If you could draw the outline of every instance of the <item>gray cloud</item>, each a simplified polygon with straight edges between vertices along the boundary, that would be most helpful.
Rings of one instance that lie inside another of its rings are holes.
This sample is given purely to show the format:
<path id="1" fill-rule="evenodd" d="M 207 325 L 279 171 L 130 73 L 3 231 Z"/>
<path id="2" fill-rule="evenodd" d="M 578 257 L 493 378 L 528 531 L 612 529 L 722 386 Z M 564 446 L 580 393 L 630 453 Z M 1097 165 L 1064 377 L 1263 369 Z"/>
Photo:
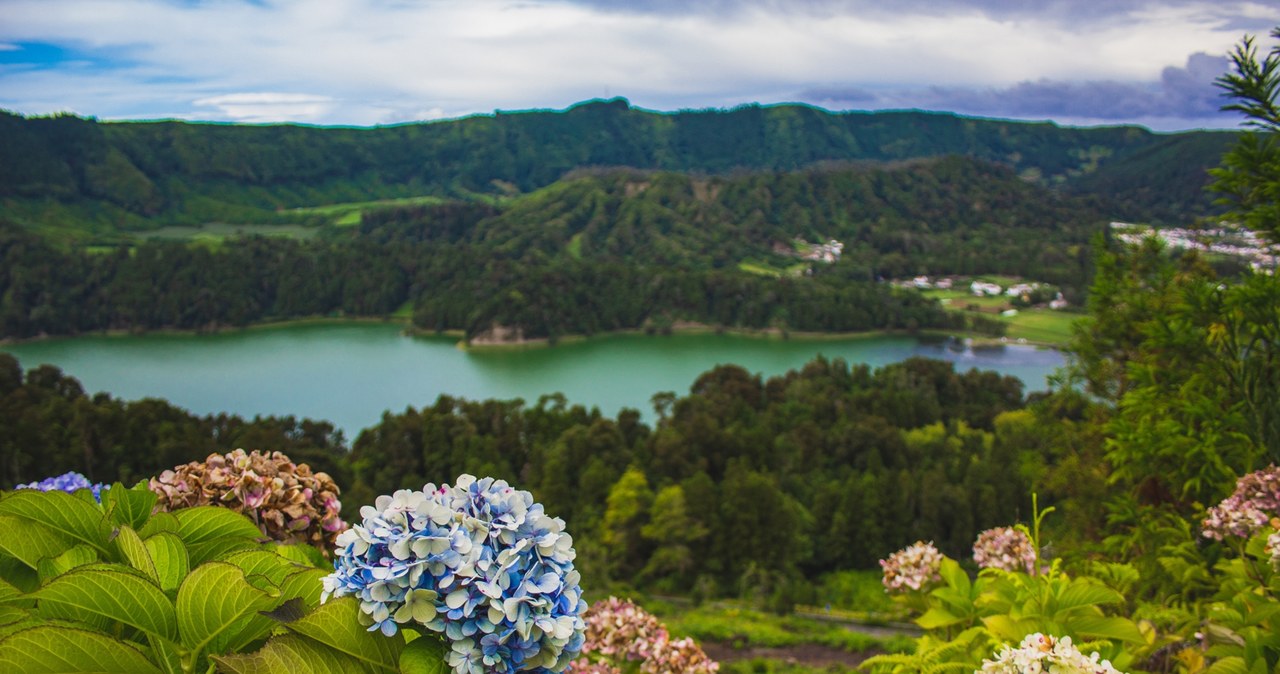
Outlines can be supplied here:
<path id="1" fill-rule="evenodd" d="M 889 3 L 882 0 L 568 0 L 573 4 L 609 11 L 633 14 L 700 15 L 732 15 L 747 11 L 830 14 L 887 15 L 917 13 L 932 15 L 962 13 L 975 13 L 1002 20 L 1033 18 L 1072 22 L 1104 22 L 1146 11 L 1205 10 L 1205 0 L 1039 0 L 1032 2 L 1025 0 L 895 0 Z M 1274 25 L 1276 12 L 1280 12 L 1280 3 L 1275 0 L 1227 0 L 1216 4 L 1225 27 L 1244 32 L 1265 32 Z M 1261 11 L 1247 11 L 1252 7 Z"/>
<path id="2" fill-rule="evenodd" d="M 1043 119 L 1064 119 L 1099 122 L 1160 119 L 1197 120 L 1211 126 L 1229 126 L 1237 120 L 1236 115 L 1219 111 L 1224 100 L 1213 81 L 1227 70 L 1229 62 L 1226 57 L 1199 52 L 1190 56 L 1183 67 L 1165 67 L 1158 81 L 1146 82 L 1034 80 L 1002 88 L 929 87 L 921 90 L 899 89 L 875 93 L 856 87 L 827 87 L 806 89 L 797 95 L 800 100 L 830 107 L 905 107 L 946 110 L 975 115 Z"/>

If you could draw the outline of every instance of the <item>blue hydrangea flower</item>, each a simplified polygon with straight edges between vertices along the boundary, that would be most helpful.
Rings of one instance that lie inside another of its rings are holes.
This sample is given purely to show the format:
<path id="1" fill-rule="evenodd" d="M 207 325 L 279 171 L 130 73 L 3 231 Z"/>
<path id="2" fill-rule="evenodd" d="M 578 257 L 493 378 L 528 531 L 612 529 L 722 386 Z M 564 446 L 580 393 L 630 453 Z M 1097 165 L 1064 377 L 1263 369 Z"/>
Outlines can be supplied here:
<path id="1" fill-rule="evenodd" d="M 77 472 L 69 472 L 62 475 L 45 479 L 41 481 L 16 485 L 14 489 L 34 489 L 42 491 L 62 491 L 71 493 L 81 489 L 89 489 L 97 502 L 101 502 L 101 491 L 110 487 L 101 483 L 92 483 L 83 475 Z"/>
<path id="2" fill-rule="evenodd" d="M 362 522 L 341 533 L 336 541 L 335 572 L 325 578 L 322 599 L 351 595 L 358 598 L 368 628 L 393 636 L 402 624 L 413 623 L 442 634 L 449 644 L 448 665 L 458 674 L 513 674 L 518 671 L 561 672 L 582 649 L 585 627 L 579 573 L 572 567 L 576 552 L 560 518 L 548 517 L 529 492 L 513 489 L 505 481 L 461 475 L 453 486 L 428 484 L 420 491 L 400 490 L 360 509 Z"/>

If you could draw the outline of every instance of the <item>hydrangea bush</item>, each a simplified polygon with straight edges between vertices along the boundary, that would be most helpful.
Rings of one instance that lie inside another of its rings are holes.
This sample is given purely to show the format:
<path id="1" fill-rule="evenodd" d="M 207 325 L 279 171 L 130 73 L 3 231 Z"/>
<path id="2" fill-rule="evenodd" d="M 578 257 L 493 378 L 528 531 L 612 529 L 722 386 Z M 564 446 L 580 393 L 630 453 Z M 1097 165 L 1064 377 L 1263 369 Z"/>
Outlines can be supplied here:
<path id="1" fill-rule="evenodd" d="M 879 562 L 883 572 L 882 582 L 887 591 L 892 592 L 918 591 L 941 581 L 940 571 L 943 556 L 931 542 L 918 541 L 913 544 L 892 554 L 886 559 Z"/>
<path id="2" fill-rule="evenodd" d="M 1006 645 L 993 660 L 984 660 L 981 669 L 974 673 L 1016 674 L 1120 674 L 1108 661 L 1100 659 L 1096 652 L 1086 657 L 1074 646 L 1070 637 L 1064 636 L 1060 638 L 1039 633 L 1034 633 L 1026 636 L 1016 649 Z"/>
<path id="3" fill-rule="evenodd" d="M 338 535 L 334 573 L 325 578 L 322 599 L 352 595 L 359 599 L 362 617 L 371 630 L 394 636 L 402 625 L 416 625 L 443 635 L 448 644 L 447 664 L 458 674 L 480 674 L 484 672 L 561 672 L 583 648 L 586 605 L 581 596 L 572 538 L 564 529 L 564 520 L 548 516 L 528 491 L 515 490 L 504 481 L 463 475 L 452 486 L 428 484 L 420 491 L 402 490 L 378 497 L 374 506 L 361 507 L 362 522 Z"/>
<path id="4" fill-rule="evenodd" d="M 14 489 L 35 489 L 41 491 L 60 491 L 71 493 L 83 489 L 90 490 L 95 500 L 101 503 L 101 492 L 110 487 L 101 483 L 91 483 L 84 475 L 73 471 L 54 477 L 47 478 L 37 482 L 16 485 Z"/>
<path id="5" fill-rule="evenodd" d="M 710 674 L 718 671 L 720 665 L 709 657 L 693 640 L 688 638 L 673 640 L 664 625 L 654 616 L 629 601 L 612 598 L 594 604 L 586 614 L 586 628 L 583 652 L 585 656 L 596 655 L 596 659 L 585 657 L 573 662 L 571 671 L 575 674 L 608 674 L 619 671 L 618 665 L 626 661 L 639 662 L 640 673 L 649 674 L 662 674 L 672 672 L 687 674 Z"/>
<path id="6" fill-rule="evenodd" d="M 340 515 L 339 488 L 325 472 L 313 473 L 307 464 L 295 464 L 282 452 L 266 453 L 237 449 L 226 454 L 212 454 L 203 462 L 192 462 L 164 472 L 149 482 L 150 489 L 159 496 L 157 507 L 162 511 L 172 511 L 203 505 L 222 506 L 249 516 L 267 537 L 282 543 L 306 543 L 328 552 L 336 542 L 336 535 L 348 527 Z"/>
<path id="7" fill-rule="evenodd" d="M 1253 472 L 1238 479 L 1235 490 L 1231 496 L 1209 510 L 1202 524 L 1203 536 L 1217 540 L 1223 540 L 1228 537 L 1248 538 L 1261 531 L 1269 525 L 1271 518 L 1280 517 L 1280 467 L 1272 465 L 1265 469 Z"/>
<path id="8" fill-rule="evenodd" d="M 1037 557 L 1035 548 L 1029 536 L 1022 530 L 1012 527 L 997 527 L 986 530 L 979 534 L 973 547 L 973 559 L 980 568 L 992 568 L 1007 571 L 1034 574 Z"/>

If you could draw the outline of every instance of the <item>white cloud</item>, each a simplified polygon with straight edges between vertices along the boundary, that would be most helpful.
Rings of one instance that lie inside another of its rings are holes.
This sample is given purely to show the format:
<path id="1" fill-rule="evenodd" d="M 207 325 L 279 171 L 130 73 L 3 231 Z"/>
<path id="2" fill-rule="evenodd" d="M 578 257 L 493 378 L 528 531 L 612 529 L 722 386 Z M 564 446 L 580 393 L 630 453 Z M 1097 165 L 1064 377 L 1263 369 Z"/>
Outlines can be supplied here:
<path id="1" fill-rule="evenodd" d="M 242 122 L 269 122 L 273 121 L 310 122 L 320 120 L 334 108 L 333 99 L 326 96 L 290 93 L 250 92 L 214 96 L 195 100 L 192 104 L 198 107 L 212 107 L 220 112 L 219 116 Z"/>
<path id="2" fill-rule="evenodd" d="M 561 107 L 581 99 L 609 94 L 629 96 L 636 104 L 662 109 L 784 101 L 789 93 L 817 87 L 865 88 L 1006 87 L 1034 80 L 1158 82 L 1164 67 L 1181 66 L 1192 53 L 1222 54 L 1239 38 L 1239 21 L 1276 8 L 1265 3 L 1197 2 L 1140 4 L 1084 23 L 1060 12 L 1037 15 L 993 12 L 974 2 L 914 3 L 897 13 L 865 10 L 860 3 L 820 3 L 820 11 L 785 11 L 778 2 L 748 5 L 728 11 L 666 12 L 620 11 L 557 0 L 484 0 L 409 2 L 357 0 L 174 3 L 155 0 L 7 0 L 0 2 L 0 42 L 46 42 L 114 55 L 122 65 L 98 73 L 103 85 L 85 91 L 70 87 L 77 79 L 58 69 L 41 71 L 45 81 L 0 72 L 0 103 L 28 112 L 59 104 L 107 117 L 151 117 L 158 100 L 172 114 L 210 119 L 364 124 L 405 121 L 407 115 L 453 116 L 502 108 Z M 116 92 L 99 99 L 90 93 L 106 88 Z"/>

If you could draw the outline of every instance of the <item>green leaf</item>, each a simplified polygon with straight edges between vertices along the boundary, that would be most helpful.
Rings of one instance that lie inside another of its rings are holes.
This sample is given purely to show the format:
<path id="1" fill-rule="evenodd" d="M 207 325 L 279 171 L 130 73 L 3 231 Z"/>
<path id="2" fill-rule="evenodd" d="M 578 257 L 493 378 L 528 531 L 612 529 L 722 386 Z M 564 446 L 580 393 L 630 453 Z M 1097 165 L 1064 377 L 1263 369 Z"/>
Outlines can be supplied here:
<path id="1" fill-rule="evenodd" d="M 145 544 L 134 529 L 128 525 L 122 525 L 118 530 L 115 540 L 116 545 L 124 559 L 134 568 L 140 571 L 159 586 L 160 579 L 153 559 Z"/>
<path id="2" fill-rule="evenodd" d="M 177 589 L 189 573 L 190 565 L 187 551 L 181 540 L 174 533 L 163 532 L 146 539 L 144 544 L 150 557 L 154 563 L 160 588 L 166 592 Z"/>
<path id="3" fill-rule="evenodd" d="M 239 674 L 278 674 L 282 672 L 305 672 L 319 674 L 372 673 L 378 671 L 368 665 L 324 645 L 297 635 L 283 635 L 272 638 L 261 650 L 250 654 L 219 656 L 213 658 L 223 670 Z"/>
<path id="4" fill-rule="evenodd" d="M 1236 656 L 1231 656 L 1217 660 L 1204 671 L 1204 674 L 1249 674 L 1248 669 L 1243 658 Z"/>
<path id="5" fill-rule="evenodd" d="M 23 605 L 29 603 L 29 601 L 21 590 L 13 585 L 3 580 L 0 580 L 0 605 L 7 605 L 11 604 L 18 605 Z"/>
<path id="6" fill-rule="evenodd" d="M 1145 643 L 1145 639 L 1137 625 L 1133 621 L 1119 617 L 1095 616 L 1080 616 L 1064 621 L 1064 627 L 1078 638 L 1082 637 L 1115 640 L 1133 643 Z"/>
<path id="7" fill-rule="evenodd" d="M 948 587 L 952 588 L 963 594 L 968 595 L 971 586 L 971 582 L 967 573 L 956 561 L 949 558 L 944 558 L 938 571 Z"/>
<path id="8" fill-rule="evenodd" d="M 0 554 L 0 578 L 11 584 L 23 592 L 31 592 L 37 589 L 40 584 L 38 575 L 35 569 L 16 558 Z M 3 529 L 2 523 L 0 529 L 8 534 L 8 530 Z"/>
<path id="9" fill-rule="evenodd" d="M 251 585 L 240 568 L 226 562 L 209 562 L 194 569 L 181 585 L 177 595 L 177 618 L 181 643 L 194 653 L 205 651 L 219 653 L 229 634 L 240 628 L 240 622 L 260 611 L 272 609 L 279 603 L 278 598 Z"/>
<path id="10" fill-rule="evenodd" d="M 1094 607 L 1102 605 L 1115 605 L 1124 603 L 1124 597 L 1116 591 L 1099 584 L 1079 579 L 1075 579 L 1056 596 L 1053 608 L 1060 612 L 1085 607 Z"/>
<path id="11" fill-rule="evenodd" d="M 60 491 L 43 492 L 34 490 L 17 490 L 0 499 L 0 514 L 11 515 L 38 523 L 65 536 L 92 546 L 102 552 L 106 552 L 105 541 L 104 512 L 94 503 Z"/>
<path id="12" fill-rule="evenodd" d="M 263 575 L 278 585 L 289 575 L 295 571 L 306 567 L 301 567 L 271 551 L 256 548 L 250 550 L 238 551 L 226 556 L 221 560 L 235 565 L 241 568 L 246 576 L 253 575 Z"/>
<path id="13" fill-rule="evenodd" d="M 964 620 L 940 607 L 933 607 L 914 621 L 922 628 L 927 630 L 931 630 L 956 624 Z"/>
<path id="14" fill-rule="evenodd" d="M 102 504 L 110 521 L 117 525 L 128 525 L 136 530 L 144 525 L 150 517 L 158 496 L 143 485 L 128 488 L 118 482 L 102 492 Z"/>
<path id="15" fill-rule="evenodd" d="M 171 513 L 164 512 L 154 514 L 138 531 L 139 535 L 145 539 L 162 532 L 170 532 L 176 534 L 180 531 L 181 527 L 178 519 Z"/>
<path id="16" fill-rule="evenodd" d="M 96 550 L 86 544 L 77 544 L 55 557 L 48 557 L 40 560 L 37 565 L 38 574 L 41 581 L 46 582 L 80 566 L 100 561 Z"/>
<path id="17" fill-rule="evenodd" d="M 15 515 L 0 514 L 0 531 L 5 532 L 0 538 L 0 553 L 16 558 L 32 569 L 36 569 L 40 559 L 59 555 L 74 545 L 74 541 L 68 536 L 46 525 Z"/>
<path id="18" fill-rule="evenodd" d="M 323 552 L 313 546 L 306 544 L 291 544 L 289 545 L 277 545 L 275 549 L 280 555 L 295 562 L 315 567 L 330 572 L 333 568 L 333 562 L 325 556 Z"/>
<path id="19" fill-rule="evenodd" d="M 399 666 L 401 674 L 445 674 L 451 670 L 447 665 L 446 659 L 448 650 L 440 639 L 434 636 L 424 636 L 413 641 L 406 646 L 399 659 Z"/>
<path id="20" fill-rule="evenodd" d="M 137 575 L 108 568 L 76 569 L 53 580 L 35 594 L 42 606 L 46 603 L 58 603 L 90 614 L 104 617 L 170 639 L 177 638 L 177 624 L 172 603 L 157 586 Z"/>
<path id="21" fill-rule="evenodd" d="M 200 506 L 178 510 L 173 513 L 179 524 L 178 535 L 188 546 L 192 546 L 220 539 L 244 538 L 255 541 L 263 537 L 262 533 L 254 523 L 246 517 L 229 509 L 211 506 Z"/>
<path id="22" fill-rule="evenodd" d="M 186 547 L 191 565 L 197 566 L 211 560 L 221 560 L 237 552 L 245 550 L 255 549 L 259 546 L 255 541 L 241 537 L 239 538 L 219 538 L 195 544 L 188 544 Z"/>
<path id="23" fill-rule="evenodd" d="M 282 596 L 287 599 L 301 598 L 309 609 L 315 609 L 319 604 L 320 596 L 323 590 L 322 579 L 329 574 L 319 569 L 309 568 L 303 568 L 287 577 L 280 585 Z"/>
<path id="24" fill-rule="evenodd" d="M 369 632 L 359 621 L 360 612 L 358 600 L 349 596 L 327 602 L 302 619 L 285 625 L 287 629 L 335 649 L 379 671 L 396 671 L 401 653 L 405 647 L 403 635 L 399 633 L 392 637 L 387 637 L 378 632 Z"/>
<path id="25" fill-rule="evenodd" d="M 0 671 L 30 674 L 55 674 L 75 672 L 92 672 L 100 674 L 162 674 L 137 648 L 101 634 L 81 629 L 56 626 L 38 626 L 11 634 L 0 641 Z"/>

